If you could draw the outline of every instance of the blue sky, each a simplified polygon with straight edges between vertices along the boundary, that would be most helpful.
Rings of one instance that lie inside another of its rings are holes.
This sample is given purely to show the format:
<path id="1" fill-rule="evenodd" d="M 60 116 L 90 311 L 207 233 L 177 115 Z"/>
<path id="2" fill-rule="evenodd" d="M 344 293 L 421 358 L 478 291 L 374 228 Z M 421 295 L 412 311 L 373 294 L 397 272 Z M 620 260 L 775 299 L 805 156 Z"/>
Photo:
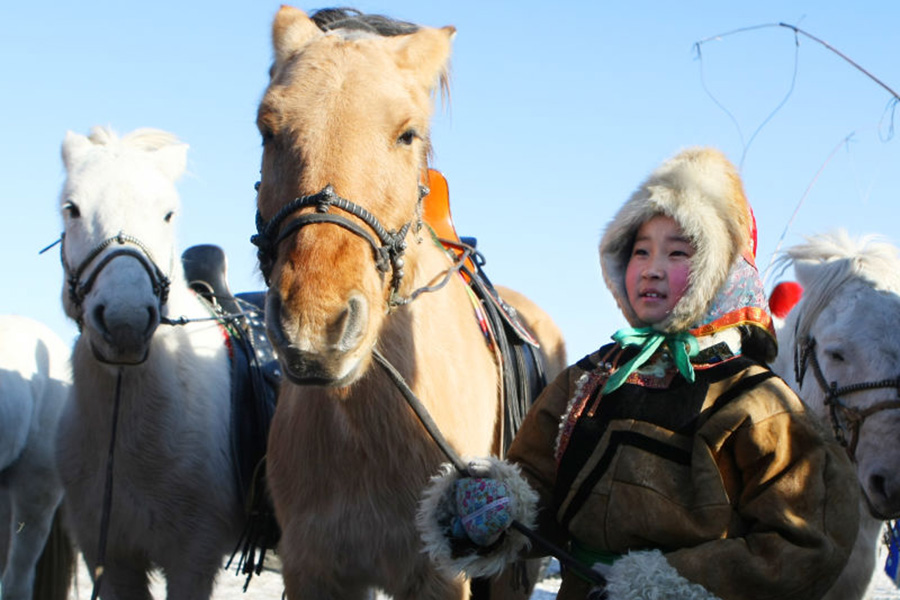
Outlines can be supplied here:
<path id="1" fill-rule="evenodd" d="M 553 2 L 460 0 L 452 2 L 363 1 L 355 7 L 433 26 L 455 25 L 450 104 L 437 107 L 433 123 L 434 165 L 448 176 L 454 220 L 461 235 L 477 236 L 491 280 L 524 291 L 546 309 L 564 330 L 572 362 L 603 343 L 624 323 L 602 281 L 595 247 L 610 216 L 654 167 L 686 145 L 716 145 L 739 164 L 760 226 L 759 264 L 764 269 L 799 203 L 803 202 L 782 243 L 799 243 L 803 236 L 843 226 L 853 234 L 880 233 L 897 244 L 898 200 L 892 177 L 900 165 L 900 144 L 891 134 L 890 94 L 822 46 L 781 26 L 756 29 L 703 43 L 699 60 L 693 44 L 736 29 L 781 22 L 793 24 L 831 44 L 897 91 L 900 87 L 897 44 L 900 3 L 816 1 L 692 2 Z M 109 125 L 121 133 L 147 126 L 170 130 L 190 145 L 188 174 L 181 182 L 180 244 L 216 243 L 227 249 L 232 290 L 262 289 L 251 244 L 261 146 L 254 122 L 271 58 L 270 25 L 279 3 L 158 0 L 152 3 L 109 1 L 74 3 L 52 0 L 40 3 L 6 2 L 0 8 L 0 185 L 3 217 L 0 221 L 0 312 L 34 316 L 70 340 L 77 332 L 60 310 L 62 275 L 56 250 L 39 256 L 38 251 L 58 237 L 62 224 L 55 206 L 64 175 L 58 150 L 67 129 L 86 134 L 93 125 Z M 309 11 L 326 5 L 296 5 Z"/>

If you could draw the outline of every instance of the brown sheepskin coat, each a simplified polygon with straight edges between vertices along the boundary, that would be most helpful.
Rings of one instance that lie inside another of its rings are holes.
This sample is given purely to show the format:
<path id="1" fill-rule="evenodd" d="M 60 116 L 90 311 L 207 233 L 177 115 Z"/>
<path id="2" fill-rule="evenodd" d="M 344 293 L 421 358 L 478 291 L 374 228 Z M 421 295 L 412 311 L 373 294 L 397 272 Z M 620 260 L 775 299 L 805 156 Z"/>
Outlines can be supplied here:
<path id="1" fill-rule="evenodd" d="M 540 496 L 539 524 L 543 533 L 561 544 L 573 544 L 579 553 L 631 554 L 630 564 L 652 578 L 660 560 L 682 577 L 722 599 L 807 599 L 820 597 L 843 569 L 858 531 L 858 492 L 851 464 L 843 450 L 805 413 L 803 406 L 786 384 L 754 361 L 741 356 L 696 370 L 696 383 L 689 384 L 677 374 L 664 390 L 630 383 L 597 401 L 610 345 L 569 367 L 541 395 L 519 432 L 508 455 Z M 565 574 L 559 599 L 583 599 L 591 586 L 570 572 Z M 625 585 L 638 574 L 618 571 L 610 574 L 611 585 Z M 558 465 L 555 458 L 562 444 L 564 450 Z"/>

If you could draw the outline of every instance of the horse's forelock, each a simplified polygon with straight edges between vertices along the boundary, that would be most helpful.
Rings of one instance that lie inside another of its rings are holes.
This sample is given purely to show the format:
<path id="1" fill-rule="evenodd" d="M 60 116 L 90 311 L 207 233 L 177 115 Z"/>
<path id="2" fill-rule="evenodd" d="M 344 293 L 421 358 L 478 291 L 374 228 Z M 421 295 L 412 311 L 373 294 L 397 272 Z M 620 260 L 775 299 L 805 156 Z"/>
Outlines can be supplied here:
<path id="1" fill-rule="evenodd" d="M 176 145 L 181 143 L 176 135 L 165 131 L 151 128 L 140 128 L 129 133 L 122 138 L 123 143 L 137 148 L 149 151 L 154 151 L 169 146 Z"/>
<path id="2" fill-rule="evenodd" d="M 119 138 L 116 132 L 109 127 L 101 126 L 94 126 L 90 132 L 88 138 L 94 145 L 111 145 L 117 142 Z"/>
<path id="3" fill-rule="evenodd" d="M 151 128 L 139 128 L 121 137 L 111 127 L 101 126 L 96 126 L 91 129 L 88 139 L 95 145 L 110 146 L 121 144 L 147 151 L 152 151 L 172 145 L 181 143 L 176 135 L 162 130 Z"/>
<path id="4" fill-rule="evenodd" d="M 868 235 L 853 238 L 843 230 L 807 238 L 807 243 L 788 248 L 778 261 L 785 266 L 794 265 L 804 287 L 802 310 L 799 316 L 796 332 L 796 342 L 805 339 L 822 310 L 831 302 L 838 289 L 847 282 L 854 279 L 862 280 L 876 289 L 900 293 L 900 255 L 897 248 L 880 236 Z"/>
<path id="5" fill-rule="evenodd" d="M 799 315 L 796 330 L 795 342 L 800 342 L 808 337 L 813 325 L 820 314 L 833 299 L 835 294 L 840 287 L 855 276 L 852 261 L 848 260 L 833 260 L 816 266 L 816 277 L 803 283 L 802 310 Z"/>
<path id="6" fill-rule="evenodd" d="M 326 8 L 315 12 L 309 18 L 323 31 L 333 32 L 346 37 L 357 37 L 363 32 L 371 35 L 386 36 L 406 35 L 417 31 L 421 28 L 415 24 L 376 14 L 365 14 L 355 9 L 341 8 Z"/>
<path id="7" fill-rule="evenodd" d="M 377 14 L 367 14 L 352 8 L 324 8 L 310 14 L 309 18 L 324 32 L 339 36 L 344 39 L 351 40 L 372 37 L 391 37 L 412 34 L 422 29 L 420 25 Z M 440 96 L 442 106 L 449 107 L 451 99 L 449 62 L 439 74 L 435 90 Z M 426 144 L 425 155 L 425 163 L 430 163 L 432 156 L 432 149 L 430 142 Z M 270 66 L 269 73 L 270 79 L 274 77 L 278 61 Z"/>

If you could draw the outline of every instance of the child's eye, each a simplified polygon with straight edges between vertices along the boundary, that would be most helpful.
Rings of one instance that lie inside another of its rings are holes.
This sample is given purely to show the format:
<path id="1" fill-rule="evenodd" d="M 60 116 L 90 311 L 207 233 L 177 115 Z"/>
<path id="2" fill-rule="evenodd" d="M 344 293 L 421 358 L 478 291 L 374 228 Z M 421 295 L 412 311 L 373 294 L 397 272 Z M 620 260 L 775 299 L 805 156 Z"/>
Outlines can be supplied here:
<path id="1" fill-rule="evenodd" d="M 688 258 L 692 257 L 694 253 L 693 248 L 684 244 L 679 244 L 669 247 L 669 255 L 672 257 L 684 258 Z"/>
<path id="2" fill-rule="evenodd" d="M 640 248 L 635 248 L 632 253 L 633 256 L 646 256 L 648 253 L 648 251 L 644 249 Z"/>

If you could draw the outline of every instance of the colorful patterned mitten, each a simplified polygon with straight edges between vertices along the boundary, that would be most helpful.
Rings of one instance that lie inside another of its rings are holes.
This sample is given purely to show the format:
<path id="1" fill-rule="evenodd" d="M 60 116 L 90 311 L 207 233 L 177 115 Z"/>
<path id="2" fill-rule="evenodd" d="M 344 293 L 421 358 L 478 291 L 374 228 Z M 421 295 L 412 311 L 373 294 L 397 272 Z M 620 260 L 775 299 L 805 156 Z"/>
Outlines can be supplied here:
<path id="1" fill-rule="evenodd" d="M 509 491 L 504 483 L 495 479 L 466 477 L 457 481 L 455 489 L 457 516 L 453 521 L 453 535 L 460 538 L 464 535 L 480 546 L 488 546 L 494 543 L 511 524 Z"/>

